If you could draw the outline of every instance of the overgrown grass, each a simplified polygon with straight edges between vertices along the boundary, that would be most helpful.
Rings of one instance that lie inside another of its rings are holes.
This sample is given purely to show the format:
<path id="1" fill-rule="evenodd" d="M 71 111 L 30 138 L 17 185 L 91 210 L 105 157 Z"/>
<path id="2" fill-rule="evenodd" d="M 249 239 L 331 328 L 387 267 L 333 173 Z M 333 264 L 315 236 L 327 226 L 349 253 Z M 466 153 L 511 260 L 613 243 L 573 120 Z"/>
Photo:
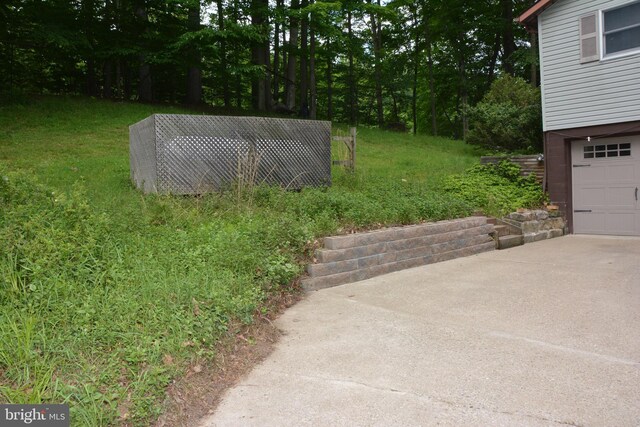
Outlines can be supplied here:
<path id="1" fill-rule="evenodd" d="M 290 192 L 261 186 L 252 191 L 192 197 L 142 196 L 129 182 L 128 126 L 154 112 L 184 112 L 176 108 L 102 102 L 88 99 L 46 98 L 29 103 L 0 107 L 0 402 L 69 402 L 74 425 L 145 425 L 159 413 L 165 388 L 191 361 L 213 358 L 217 342 L 235 322 L 250 323 L 270 292 L 285 290 L 302 271 L 301 259 L 316 238 L 350 229 L 466 216 L 479 208 L 462 197 L 443 190 L 448 175 L 458 174 L 478 162 L 473 150 L 461 142 L 360 129 L 358 137 L 358 172 L 352 175 L 335 168 L 333 187 Z"/>

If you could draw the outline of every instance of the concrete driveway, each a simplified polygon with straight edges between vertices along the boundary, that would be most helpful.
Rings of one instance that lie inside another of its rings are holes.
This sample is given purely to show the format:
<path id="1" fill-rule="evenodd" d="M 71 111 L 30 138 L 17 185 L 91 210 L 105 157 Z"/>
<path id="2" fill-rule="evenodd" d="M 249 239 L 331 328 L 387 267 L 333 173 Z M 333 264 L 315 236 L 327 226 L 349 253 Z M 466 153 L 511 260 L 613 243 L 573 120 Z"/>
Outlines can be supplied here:
<path id="1" fill-rule="evenodd" d="M 304 300 L 287 311 L 277 322 L 284 335 L 273 354 L 227 394 L 217 410 L 202 426 L 425 426 L 437 425 L 514 426 L 640 426 L 640 239 L 570 236 L 422 267 L 309 294 Z"/>

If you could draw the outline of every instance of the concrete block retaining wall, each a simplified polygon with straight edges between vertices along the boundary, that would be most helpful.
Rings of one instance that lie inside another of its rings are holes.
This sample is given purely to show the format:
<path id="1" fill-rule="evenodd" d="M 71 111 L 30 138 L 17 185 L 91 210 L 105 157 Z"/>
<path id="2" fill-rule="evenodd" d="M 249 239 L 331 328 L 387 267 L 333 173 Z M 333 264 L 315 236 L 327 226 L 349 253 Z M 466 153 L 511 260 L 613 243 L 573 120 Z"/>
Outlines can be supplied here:
<path id="1" fill-rule="evenodd" d="M 463 219 L 384 229 L 370 232 L 324 238 L 324 249 L 317 250 L 315 256 L 317 263 L 308 266 L 308 277 L 301 282 L 306 290 L 315 290 L 362 280 L 400 270 L 494 250 L 495 242 L 492 236 L 494 232 L 494 225 L 488 223 L 486 217 L 472 217 Z"/>

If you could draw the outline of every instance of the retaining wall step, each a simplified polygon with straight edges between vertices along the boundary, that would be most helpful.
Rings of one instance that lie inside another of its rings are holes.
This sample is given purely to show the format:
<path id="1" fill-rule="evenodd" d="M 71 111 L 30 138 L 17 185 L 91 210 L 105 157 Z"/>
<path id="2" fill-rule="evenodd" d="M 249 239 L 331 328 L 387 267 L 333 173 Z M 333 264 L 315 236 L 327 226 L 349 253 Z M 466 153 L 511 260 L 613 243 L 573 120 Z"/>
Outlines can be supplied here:
<path id="1" fill-rule="evenodd" d="M 511 234 L 510 231 L 509 227 L 504 225 L 496 225 L 494 228 L 497 236 L 500 237 L 506 236 L 510 234 Z"/>
<path id="2" fill-rule="evenodd" d="M 498 249 L 507 249 L 525 244 L 523 235 L 508 235 L 506 236 L 502 236 L 498 238 Z"/>
<path id="3" fill-rule="evenodd" d="M 315 290 L 362 280 L 396 271 L 475 254 L 495 249 L 496 245 L 492 237 L 495 233 L 494 225 L 487 223 L 486 217 L 471 217 L 458 220 L 444 221 L 405 227 L 397 227 L 365 233 L 324 238 L 325 249 L 321 249 L 315 252 L 317 263 L 308 266 L 309 277 L 303 280 L 303 287 L 308 290 Z"/>
<path id="4" fill-rule="evenodd" d="M 399 250 L 392 250 L 372 255 L 360 257 L 343 261 L 318 263 L 309 265 L 307 269 L 308 274 L 312 277 L 319 277 L 367 268 L 405 260 L 435 255 L 485 243 L 493 243 L 493 239 L 486 233 L 483 234 L 445 240 L 437 243 Z"/>
<path id="5" fill-rule="evenodd" d="M 381 275 L 405 269 L 412 268 L 472 255 L 494 250 L 495 244 L 492 239 L 490 242 L 454 250 L 433 255 L 414 258 L 389 263 L 381 265 L 377 265 L 357 270 L 333 274 L 325 276 L 310 277 L 302 281 L 303 288 L 308 291 L 321 289 L 364 280 Z"/>
<path id="6" fill-rule="evenodd" d="M 487 224 L 486 217 L 472 217 L 459 220 L 443 221 L 404 227 L 397 227 L 365 233 L 360 233 L 344 236 L 328 237 L 324 239 L 324 244 L 325 248 L 335 250 L 353 248 L 366 245 L 389 242 L 397 240 L 402 240 L 429 235 L 455 231 L 482 226 Z"/>
<path id="7" fill-rule="evenodd" d="M 410 249 L 442 243 L 448 241 L 474 237 L 480 235 L 489 235 L 494 229 L 493 225 L 489 224 L 485 224 L 478 227 L 468 228 L 456 231 L 446 232 L 405 239 L 377 243 L 342 249 L 320 249 L 315 251 L 315 257 L 318 263 L 327 263 L 343 261 L 402 250 Z"/>

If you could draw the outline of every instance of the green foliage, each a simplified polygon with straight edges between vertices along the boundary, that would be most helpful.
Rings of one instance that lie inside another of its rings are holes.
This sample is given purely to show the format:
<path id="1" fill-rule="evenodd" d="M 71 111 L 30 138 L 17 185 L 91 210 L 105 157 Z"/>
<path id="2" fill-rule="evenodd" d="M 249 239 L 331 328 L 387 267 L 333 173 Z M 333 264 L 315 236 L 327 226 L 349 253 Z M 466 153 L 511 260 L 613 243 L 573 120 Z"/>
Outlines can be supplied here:
<path id="1" fill-rule="evenodd" d="M 478 165 L 471 168 L 464 174 L 449 177 L 446 181 L 445 190 L 452 192 L 473 206 L 481 209 L 486 215 L 502 216 L 519 208 L 532 208 L 541 206 L 545 200 L 545 196 L 540 184 L 533 174 L 523 178 L 520 173 L 520 166 L 505 160 L 496 165 Z"/>
<path id="2" fill-rule="evenodd" d="M 495 81 L 481 102 L 469 109 L 471 128 L 467 137 L 467 143 L 481 146 L 490 150 L 497 151 L 540 152 L 542 148 L 541 105 L 539 89 L 533 88 L 524 80 L 505 75 Z"/>
<path id="3" fill-rule="evenodd" d="M 267 72 L 273 88 L 270 98 L 277 104 L 286 104 L 284 83 L 291 80 L 296 89 L 296 105 L 288 105 L 295 112 L 304 104 L 299 90 L 307 85 L 302 79 L 315 74 L 317 117 L 379 126 L 376 96 L 380 90 L 383 123 L 390 128 L 428 130 L 431 126 L 431 100 L 436 104 L 434 133 L 460 138 L 463 129 L 465 104 L 473 105 L 480 100 L 500 65 L 506 73 L 529 76 L 528 64 L 535 62 L 535 50 L 527 47 L 528 37 L 524 27 L 513 23 L 508 14 L 516 16 L 532 3 L 524 0 L 480 2 L 457 0 L 439 0 L 376 2 L 319 0 L 314 2 L 284 1 L 233 1 L 199 2 L 192 0 L 100 1 L 4 0 L 0 7 L 0 101 L 29 94 L 80 94 L 117 100 L 174 103 L 186 101 L 187 84 L 202 89 L 202 101 L 212 107 L 223 107 L 225 112 L 242 113 L 260 96 L 256 91 Z M 293 25 L 298 25 L 298 45 L 291 46 L 284 42 Z M 286 71 L 289 59 L 297 60 L 295 77 Z M 306 38 L 302 33 L 304 19 L 309 22 Z M 310 69 L 312 51 L 315 55 L 314 68 Z M 304 57 L 309 67 L 307 71 L 302 70 Z M 193 66 L 202 73 L 188 73 Z M 414 124 L 414 100 L 418 103 Z M 377 21 L 380 32 L 370 25 Z M 271 106 L 261 104 L 262 113 Z M 311 29 L 315 46 L 311 47 Z M 305 102 L 312 104 L 309 94 Z"/>
<path id="4" fill-rule="evenodd" d="M 173 108 L 48 96 L 35 102 L 0 107 L 0 158 L 11 161 L 0 165 L 0 297 L 0 402 L 69 402 L 76 425 L 146 425 L 161 410 L 166 386 L 195 359 L 212 360 L 220 337 L 235 334 L 232 324 L 250 323 L 270 292 L 287 291 L 304 266 L 306 252 L 317 238 L 340 232 L 469 215 L 478 208 L 458 195 L 441 190 L 445 175 L 460 173 L 478 161 L 471 147 L 459 141 L 383 132 L 364 128 L 358 131 L 358 166 L 355 174 L 334 167 L 332 188 L 309 188 L 296 192 L 265 186 L 198 197 L 143 196 L 130 185 L 126 127 L 154 112 L 183 112 Z M 127 419 L 120 418 L 120 409 L 127 408 Z"/>
<path id="5" fill-rule="evenodd" d="M 22 291 L 48 290 L 48 286 L 71 281 L 79 281 L 91 286 L 106 284 L 112 280 L 102 255 L 110 244 L 103 219 L 92 213 L 80 186 L 75 185 L 69 194 L 57 194 L 39 184 L 24 174 L 7 172 L 0 169 L 0 201 L 2 205 L 2 214 L 0 218 L 0 240 L 5 243 L 0 250 L 0 259 L 11 261 L 1 264 L 12 268 L 0 276 L 0 286 L 6 290 L 15 289 L 18 282 Z"/>

